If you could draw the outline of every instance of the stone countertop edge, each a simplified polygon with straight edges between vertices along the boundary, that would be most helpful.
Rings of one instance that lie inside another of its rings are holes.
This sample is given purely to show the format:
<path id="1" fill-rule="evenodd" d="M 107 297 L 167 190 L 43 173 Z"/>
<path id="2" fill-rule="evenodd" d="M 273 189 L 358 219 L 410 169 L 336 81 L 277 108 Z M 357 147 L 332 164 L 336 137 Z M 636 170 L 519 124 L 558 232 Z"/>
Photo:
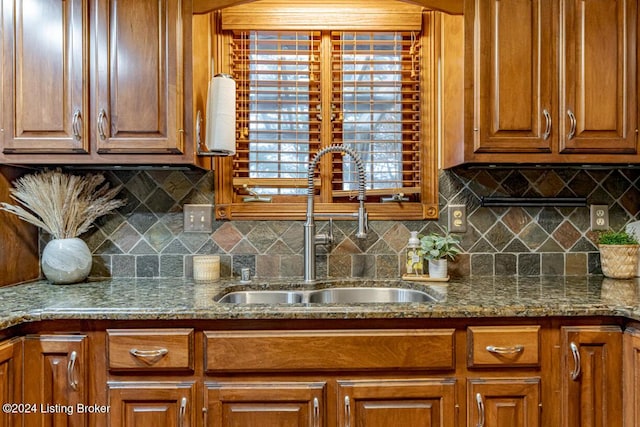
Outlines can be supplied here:
<path id="1" fill-rule="evenodd" d="M 87 320 L 203 320 L 226 319 L 410 319 L 518 317 L 591 316 L 618 316 L 640 321 L 640 279 L 618 280 L 594 276 L 487 277 L 457 278 L 445 283 L 435 282 L 409 282 L 392 279 L 386 280 L 323 280 L 315 287 L 348 286 L 398 286 L 417 289 L 445 297 L 442 301 L 430 303 L 370 304 L 283 304 L 261 305 L 216 303 L 220 296 L 231 291 L 247 289 L 310 288 L 293 281 L 254 279 L 250 285 L 240 285 L 238 279 L 226 279 L 208 283 L 198 283 L 188 279 L 93 279 L 87 282 L 69 285 L 53 285 L 43 280 L 0 288 L 0 331 L 27 322 L 70 319 Z"/>

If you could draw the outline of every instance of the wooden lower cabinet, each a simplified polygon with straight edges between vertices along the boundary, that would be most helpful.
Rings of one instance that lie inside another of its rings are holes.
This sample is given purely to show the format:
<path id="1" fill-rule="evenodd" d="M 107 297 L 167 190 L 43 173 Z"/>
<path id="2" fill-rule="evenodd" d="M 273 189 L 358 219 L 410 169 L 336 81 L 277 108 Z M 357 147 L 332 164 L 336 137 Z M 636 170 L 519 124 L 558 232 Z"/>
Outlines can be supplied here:
<path id="1" fill-rule="evenodd" d="M 337 380 L 337 406 L 338 426 L 356 426 L 379 427 L 395 426 L 412 427 L 425 427 L 429 426 L 448 427 L 456 426 L 457 413 L 455 396 L 456 383 L 455 379 L 451 379 L 359 380 Z"/>
<path id="2" fill-rule="evenodd" d="M 205 420 L 204 425 L 210 427 L 230 427 L 234 426 L 253 427 L 273 426 L 284 427 L 319 427 L 325 425 L 325 413 L 326 409 L 325 394 L 326 382 L 280 382 L 205 382 Z"/>
<path id="3" fill-rule="evenodd" d="M 622 380 L 622 334 L 620 326 L 571 326 L 561 328 L 561 348 L 564 355 L 562 362 L 562 427 L 594 427 L 598 426 L 623 427 Z"/>
<path id="4" fill-rule="evenodd" d="M 24 340 L 24 357 L 23 398 L 20 403 L 37 405 L 34 409 L 24 414 L 24 426 L 83 426 L 87 424 L 87 412 L 77 409 L 89 404 L 86 384 L 87 378 L 87 336 L 81 335 L 44 335 L 26 336 Z"/>
<path id="5" fill-rule="evenodd" d="M 640 330 L 638 325 L 626 329 L 624 333 L 624 356 L 623 361 L 624 383 L 624 427 L 635 427 L 640 426 Z"/>
<path id="6" fill-rule="evenodd" d="M 573 326 L 563 319 L 488 324 L 480 319 L 477 324 L 447 320 L 447 329 L 438 329 L 439 321 L 426 322 L 432 329 L 391 328 L 353 329 L 354 323 L 339 323 L 344 329 L 269 330 L 233 328 L 207 331 L 196 324 L 184 328 L 184 323 L 162 322 L 156 328 L 132 321 L 133 329 L 102 329 L 89 322 L 86 329 L 71 327 L 43 335 L 33 324 L 29 334 L 0 342 L 0 394 L 4 402 L 38 403 L 38 413 L 26 415 L 2 414 L 0 426 L 183 427 L 352 427 L 426 426 L 543 427 L 640 426 L 640 327 L 630 323 L 624 335 L 624 378 L 623 373 L 623 322 L 604 325 L 595 318 Z M 79 413 L 76 405 L 105 404 L 109 412 L 101 414 Z M 63 412 L 73 407 L 73 414 Z"/>
<path id="7" fill-rule="evenodd" d="M 195 413 L 195 407 L 200 406 L 195 404 L 196 388 L 196 382 L 180 382 L 162 381 L 142 382 L 114 381 L 108 383 L 109 405 L 109 426 L 114 427 L 185 427 L 196 426 Z"/>
<path id="8" fill-rule="evenodd" d="M 540 427 L 540 378 L 534 377 L 532 378 L 493 378 L 489 379 L 475 378 L 468 380 L 467 389 L 467 425 L 487 427 Z"/>
<path id="9" fill-rule="evenodd" d="M 205 382 L 205 400 L 206 408 L 205 425 L 209 427 L 265 427 L 269 426 L 288 427 L 314 427 L 329 426 L 327 418 L 336 419 L 337 426 L 345 427 L 352 426 L 385 427 L 398 425 L 405 427 L 420 426 L 456 427 L 457 411 L 455 402 L 456 382 L 454 378 L 440 379 L 329 379 L 325 381 L 263 382 Z M 330 418 L 327 411 L 333 412 Z"/>
<path id="10" fill-rule="evenodd" d="M 20 398 L 22 387 L 21 374 L 22 360 L 21 356 L 22 352 L 22 340 L 19 338 L 13 338 L 0 343 L 0 399 L 3 404 L 17 404 L 22 403 Z M 0 415 L 0 426 L 15 426 L 20 425 L 21 413 L 18 407 L 8 409 L 7 411 L 4 407 Z"/>

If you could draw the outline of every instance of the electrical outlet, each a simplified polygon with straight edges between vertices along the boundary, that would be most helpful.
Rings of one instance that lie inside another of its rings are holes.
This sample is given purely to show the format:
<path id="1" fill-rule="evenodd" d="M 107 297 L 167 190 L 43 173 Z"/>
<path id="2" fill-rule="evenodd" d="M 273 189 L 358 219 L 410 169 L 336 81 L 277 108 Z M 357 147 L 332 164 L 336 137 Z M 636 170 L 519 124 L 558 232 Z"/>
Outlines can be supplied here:
<path id="1" fill-rule="evenodd" d="M 609 230 L 609 222 L 608 205 L 590 205 L 590 222 L 591 230 L 596 231 Z"/>
<path id="2" fill-rule="evenodd" d="M 212 220 L 213 206 L 208 204 L 185 204 L 183 208 L 184 222 L 183 228 L 184 232 L 213 232 L 213 227 Z"/>
<path id="3" fill-rule="evenodd" d="M 450 205 L 448 209 L 448 226 L 449 232 L 458 233 L 465 233 L 467 228 L 466 205 Z"/>

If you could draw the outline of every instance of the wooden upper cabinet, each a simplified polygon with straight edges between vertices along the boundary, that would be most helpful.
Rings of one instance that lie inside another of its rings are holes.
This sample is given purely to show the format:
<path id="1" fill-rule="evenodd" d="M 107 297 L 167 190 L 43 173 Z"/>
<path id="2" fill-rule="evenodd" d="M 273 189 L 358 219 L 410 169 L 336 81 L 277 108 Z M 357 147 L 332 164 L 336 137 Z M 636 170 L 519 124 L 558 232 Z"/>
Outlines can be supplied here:
<path id="1" fill-rule="evenodd" d="M 95 49 L 96 102 L 93 112 L 96 127 L 97 149 L 99 153 L 121 152 L 126 153 L 182 153 L 184 149 L 184 98 L 183 61 L 182 0 L 123 0 L 117 1 L 95 0 L 97 13 Z"/>
<path id="2" fill-rule="evenodd" d="M 197 164 L 191 137 L 192 74 L 191 69 L 191 0 L 8 0 L 1 3 L 3 56 L 1 75 L 3 98 L 1 110 L 3 131 L 0 135 L 0 163 L 28 164 L 155 163 Z"/>
<path id="3" fill-rule="evenodd" d="M 637 135 L 638 120 L 637 107 L 637 31 L 638 21 L 637 0 L 603 1 L 597 0 L 475 0 L 465 3 L 464 36 L 464 77 L 458 77 L 459 71 L 444 76 L 444 95 L 464 91 L 464 110 L 445 118 L 443 129 L 455 129 L 454 136 L 443 141 L 444 167 L 450 167 L 465 163 L 640 163 Z M 464 120 L 463 130 L 456 124 Z"/>
<path id="4" fill-rule="evenodd" d="M 551 0 L 517 1 L 491 0 L 476 0 L 475 5 L 476 23 L 473 51 L 475 76 L 474 101 L 473 150 L 479 153 L 502 152 L 552 152 L 551 121 L 554 110 L 552 88 L 554 54 L 553 39 L 550 31 L 551 15 Z"/>
<path id="5" fill-rule="evenodd" d="M 560 128 L 562 133 L 560 148 L 561 152 L 637 153 L 636 133 L 637 123 L 636 51 L 637 37 L 637 0 L 604 1 L 590 0 L 562 0 L 562 9 L 564 18 L 561 22 L 562 45 L 561 50 L 562 65 L 560 69 Z"/>
<path id="6" fill-rule="evenodd" d="M 88 116 L 88 74 L 87 59 L 88 11 L 86 1 L 80 0 L 61 1 L 57 0 L 12 0 L 2 2 L 4 59 L 3 66 L 4 153 L 30 153 L 34 152 L 59 153 L 87 153 L 89 148 Z"/>

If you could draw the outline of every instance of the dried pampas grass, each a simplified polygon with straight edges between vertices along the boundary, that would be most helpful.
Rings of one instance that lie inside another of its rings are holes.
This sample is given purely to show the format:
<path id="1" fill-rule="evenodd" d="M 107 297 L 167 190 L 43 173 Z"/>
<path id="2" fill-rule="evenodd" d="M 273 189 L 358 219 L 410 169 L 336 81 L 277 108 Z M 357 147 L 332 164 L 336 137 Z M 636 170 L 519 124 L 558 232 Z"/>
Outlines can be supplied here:
<path id="1" fill-rule="evenodd" d="M 42 229 L 57 239 L 78 237 L 89 229 L 97 218 L 111 212 L 127 203 L 123 200 L 114 199 L 120 190 L 121 186 L 110 189 L 108 183 L 101 186 L 105 180 L 104 176 L 100 174 L 90 174 L 79 176 L 62 173 L 60 170 L 46 170 L 41 172 L 22 176 L 14 182 L 14 188 L 10 189 L 11 197 L 23 206 L 6 203 L 0 203 L 0 209 L 15 214 L 21 219 Z"/>

